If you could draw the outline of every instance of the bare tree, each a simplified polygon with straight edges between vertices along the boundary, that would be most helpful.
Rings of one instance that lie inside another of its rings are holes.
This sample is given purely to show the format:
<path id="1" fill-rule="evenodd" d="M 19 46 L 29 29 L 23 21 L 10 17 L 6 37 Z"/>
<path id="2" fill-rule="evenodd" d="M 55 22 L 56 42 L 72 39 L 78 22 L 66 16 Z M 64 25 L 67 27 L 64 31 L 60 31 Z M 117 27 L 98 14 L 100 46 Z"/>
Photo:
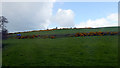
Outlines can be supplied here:
<path id="1" fill-rule="evenodd" d="M 2 39 L 6 39 L 7 37 L 8 30 L 7 29 L 5 25 L 5 23 L 8 23 L 7 17 L 6 19 L 4 16 L 0 16 L 0 31 L 2 34 Z"/>

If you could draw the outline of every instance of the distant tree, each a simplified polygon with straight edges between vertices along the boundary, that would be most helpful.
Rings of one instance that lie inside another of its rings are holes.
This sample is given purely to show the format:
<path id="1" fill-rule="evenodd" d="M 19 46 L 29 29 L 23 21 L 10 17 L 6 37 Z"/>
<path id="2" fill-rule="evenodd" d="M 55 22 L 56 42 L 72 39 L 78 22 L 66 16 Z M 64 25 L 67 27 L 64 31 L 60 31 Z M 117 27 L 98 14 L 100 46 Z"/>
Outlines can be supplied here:
<path id="1" fill-rule="evenodd" d="M 5 25 L 5 23 L 8 23 L 7 17 L 6 19 L 4 16 L 0 16 L 0 31 L 2 35 L 2 39 L 6 39 L 7 37 L 8 30 L 7 29 Z"/>
<path id="2" fill-rule="evenodd" d="M 57 26 L 56 29 L 58 29 Z"/>
<path id="3" fill-rule="evenodd" d="M 73 28 L 76 29 L 76 27 Z"/>
<path id="4" fill-rule="evenodd" d="M 47 30 L 49 30 L 48 27 Z"/>

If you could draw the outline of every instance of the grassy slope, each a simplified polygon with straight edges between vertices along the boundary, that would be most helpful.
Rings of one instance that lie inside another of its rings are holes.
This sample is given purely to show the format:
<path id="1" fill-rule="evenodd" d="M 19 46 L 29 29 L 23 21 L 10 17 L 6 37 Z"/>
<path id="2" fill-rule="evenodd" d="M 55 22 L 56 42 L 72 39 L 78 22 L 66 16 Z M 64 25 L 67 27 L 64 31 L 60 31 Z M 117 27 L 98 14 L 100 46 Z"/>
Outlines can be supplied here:
<path id="1" fill-rule="evenodd" d="M 98 65 L 103 66 L 112 66 L 117 65 L 118 44 L 118 37 L 116 36 L 92 36 L 90 37 L 77 37 L 71 38 L 73 37 L 68 38 L 64 38 L 50 39 L 37 39 L 39 38 L 33 39 L 11 39 L 3 41 L 4 44 L 7 45 L 3 50 L 3 65 L 6 66 L 18 66 L 22 65 L 24 66 L 28 65 L 35 66 L 71 66 L 94 66 Z"/>
<path id="2" fill-rule="evenodd" d="M 104 28 L 90 29 L 66 29 L 62 30 L 64 29 L 60 30 L 48 31 L 34 32 L 26 33 L 22 33 L 21 32 L 22 36 L 29 35 L 39 35 L 52 34 L 68 34 L 80 32 L 94 32 L 103 31 L 101 32 L 110 31 L 118 31 L 118 27 L 106 27 L 108 28 Z"/>

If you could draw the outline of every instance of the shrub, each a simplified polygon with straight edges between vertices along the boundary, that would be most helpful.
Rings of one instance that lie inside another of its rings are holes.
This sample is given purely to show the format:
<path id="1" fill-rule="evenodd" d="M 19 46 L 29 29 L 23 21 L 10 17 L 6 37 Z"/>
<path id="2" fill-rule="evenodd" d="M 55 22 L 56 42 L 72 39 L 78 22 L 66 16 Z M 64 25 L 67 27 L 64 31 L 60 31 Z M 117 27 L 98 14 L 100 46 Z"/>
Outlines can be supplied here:
<path id="1" fill-rule="evenodd" d="M 76 33 L 75 36 L 76 37 L 80 36 L 80 33 Z"/>
<path id="2" fill-rule="evenodd" d="M 84 34 L 82 33 L 80 33 L 80 36 L 84 36 Z"/>
<path id="3" fill-rule="evenodd" d="M 90 33 L 86 33 L 88 37 L 89 35 L 90 37 Z"/>
<path id="4" fill-rule="evenodd" d="M 113 32 L 114 34 L 118 34 L 118 32 Z"/>
<path id="5" fill-rule="evenodd" d="M 90 32 L 89 35 L 92 36 L 96 36 L 97 35 L 96 32 Z"/>
<path id="6" fill-rule="evenodd" d="M 114 35 L 115 33 L 114 32 L 110 32 L 110 35 Z"/>
<path id="7" fill-rule="evenodd" d="M 52 39 L 53 39 L 56 37 L 54 36 L 49 37 Z"/>
<path id="8" fill-rule="evenodd" d="M 75 37 L 78 37 L 77 33 L 76 35 L 75 33 Z"/>
<path id="9" fill-rule="evenodd" d="M 32 38 L 35 38 L 35 35 L 32 35 Z"/>
<path id="10" fill-rule="evenodd" d="M 93 32 L 93 35 L 96 36 L 98 34 L 95 32 Z"/>
<path id="11" fill-rule="evenodd" d="M 26 37 L 22 36 L 21 35 L 21 39 L 24 39 Z"/>
<path id="12" fill-rule="evenodd" d="M 84 36 L 87 36 L 87 33 L 83 33 Z"/>
<path id="13" fill-rule="evenodd" d="M 96 35 L 100 36 L 102 34 L 100 32 L 96 32 Z"/>
<path id="14" fill-rule="evenodd" d="M 35 35 L 35 37 L 38 37 L 38 35 Z"/>

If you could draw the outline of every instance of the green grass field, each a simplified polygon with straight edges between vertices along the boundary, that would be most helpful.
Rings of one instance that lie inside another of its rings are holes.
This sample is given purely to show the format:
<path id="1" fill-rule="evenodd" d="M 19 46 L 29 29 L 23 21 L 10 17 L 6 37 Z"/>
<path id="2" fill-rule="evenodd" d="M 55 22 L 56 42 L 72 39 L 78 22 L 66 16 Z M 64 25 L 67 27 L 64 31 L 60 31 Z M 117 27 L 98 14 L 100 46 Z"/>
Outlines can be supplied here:
<path id="1" fill-rule="evenodd" d="M 51 38 L 43 39 L 38 38 L 32 39 L 13 39 L 3 40 L 3 56 L 2 61 L 3 59 L 2 65 L 5 66 L 117 66 L 118 64 L 118 36 L 116 35 L 112 36 L 95 36 L 77 37 L 69 37 L 63 38 L 49 39 Z M 117 28 L 115 29 L 107 30 L 107 28 L 105 28 L 104 31 L 117 31 Z M 93 31 L 99 31 L 99 29 L 97 30 L 98 29 L 94 30 L 93 28 Z M 67 30 L 68 33 L 72 31 Z M 81 31 L 83 31 L 79 29 L 79 33 Z M 88 29 L 87 31 L 92 31 Z M 59 34 L 59 31 L 56 31 L 56 33 L 58 32 Z M 65 33 L 65 29 L 63 32 L 64 33 Z M 38 33 L 37 31 L 35 34 Z M 62 31 L 60 32 L 62 33 Z M 28 34 L 27 32 L 26 34 Z M 48 33 L 49 35 L 49 32 Z"/>
<path id="2" fill-rule="evenodd" d="M 68 34 L 80 32 L 96 32 L 100 31 L 105 32 L 106 31 L 110 32 L 111 30 L 111 32 L 118 31 L 118 28 L 120 28 L 120 27 L 105 27 L 106 28 L 101 28 L 87 29 L 64 29 L 51 31 L 43 31 L 37 32 L 23 33 L 18 33 L 23 35 L 21 36 L 32 35 L 47 35 L 50 34 L 48 35 L 57 34 L 55 35 L 60 34 Z M 14 37 L 14 34 L 13 35 Z M 16 34 L 15 33 L 15 35 L 16 35 Z"/>

